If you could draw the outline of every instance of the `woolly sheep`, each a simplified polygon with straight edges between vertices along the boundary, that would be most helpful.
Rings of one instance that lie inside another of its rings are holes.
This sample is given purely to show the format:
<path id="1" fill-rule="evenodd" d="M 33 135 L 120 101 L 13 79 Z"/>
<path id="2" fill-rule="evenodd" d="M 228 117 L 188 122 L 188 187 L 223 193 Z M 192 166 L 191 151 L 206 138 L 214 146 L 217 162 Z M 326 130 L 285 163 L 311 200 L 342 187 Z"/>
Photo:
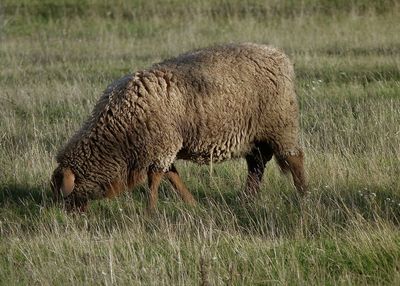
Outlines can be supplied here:
<path id="1" fill-rule="evenodd" d="M 149 189 L 148 210 L 156 209 L 159 185 L 164 174 L 186 203 L 194 204 L 195 200 L 182 181 L 174 165 L 175 160 L 182 159 L 202 164 L 222 161 L 233 158 L 245 158 L 249 167 L 245 190 L 246 195 L 258 192 L 266 163 L 275 155 L 276 160 L 283 171 L 290 171 L 296 188 L 303 195 L 306 191 L 303 152 L 299 142 L 299 112 L 294 86 L 294 74 L 292 65 L 284 53 L 270 46 L 248 43 L 217 46 L 190 52 L 154 65 L 148 69 L 128 75 L 112 83 L 101 96 L 88 120 L 57 155 L 58 166 L 53 173 L 52 185 L 55 196 L 64 201 L 68 209 L 85 210 L 89 199 L 112 197 L 144 180 L 147 174 Z"/>

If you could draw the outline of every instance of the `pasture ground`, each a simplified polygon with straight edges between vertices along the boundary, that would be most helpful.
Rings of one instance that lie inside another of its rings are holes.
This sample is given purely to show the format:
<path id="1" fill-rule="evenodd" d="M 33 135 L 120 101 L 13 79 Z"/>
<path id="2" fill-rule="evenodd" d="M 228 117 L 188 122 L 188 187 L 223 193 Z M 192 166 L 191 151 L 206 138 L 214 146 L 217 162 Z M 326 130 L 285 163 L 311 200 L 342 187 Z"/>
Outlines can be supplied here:
<path id="1" fill-rule="evenodd" d="M 215 285 L 391 285 L 400 283 L 400 68 L 400 5 L 395 1 L 328 0 L 282 1 L 224 1 L 208 0 L 194 3 L 184 0 L 156 1 L 54 0 L 2 0 L 0 8 L 0 285 L 57 285 L 62 284 L 195 285 L 203 281 Z M 306 165 L 311 193 L 307 199 L 299 201 L 290 181 L 280 174 L 274 161 L 268 166 L 260 196 L 252 203 L 237 200 L 246 176 L 245 162 L 238 160 L 208 167 L 179 161 L 178 167 L 184 180 L 199 202 L 196 208 L 185 207 L 166 182 L 162 186 L 158 215 L 151 217 L 144 215 L 146 187 L 142 187 L 113 200 L 93 202 L 85 215 L 69 215 L 51 203 L 49 179 L 54 168 L 56 151 L 79 127 L 106 86 L 119 77 L 181 52 L 218 43 L 241 41 L 268 43 L 284 49 L 296 65 L 297 87 L 301 109 L 302 138 L 306 153 Z"/>

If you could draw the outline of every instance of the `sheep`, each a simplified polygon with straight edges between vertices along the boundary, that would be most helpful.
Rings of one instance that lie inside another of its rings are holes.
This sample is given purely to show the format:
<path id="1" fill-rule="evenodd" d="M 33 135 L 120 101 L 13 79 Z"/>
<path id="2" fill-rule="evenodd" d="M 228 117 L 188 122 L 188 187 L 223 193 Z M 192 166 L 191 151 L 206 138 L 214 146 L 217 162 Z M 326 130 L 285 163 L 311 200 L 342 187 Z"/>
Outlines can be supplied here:
<path id="1" fill-rule="evenodd" d="M 235 158 L 245 158 L 248 168 L 244 194 L 253 195 L 258 192 L 266 164 L 274 156 L 282 171 L 291 173 L 296 188 L 301 195 L 306 193 L 303 149 L 299 141 L 299 110 L 294 87 L 294 74 L 293 67 L 287 56 L 280 50 L 269 46 L 251 43 L 221 45 L 193 51 L 154 65 L 147 69 L 125 76 L 109 85 L 95 106 L 91 115 L 81 128 L 57 154 L 57 165 L 51 180 L 54 195 L 63 201 L 68 209 L 85 211 L 89 200 L 114 197 L 123 191 L 143 182 L 147 175 L 149 187 L 148 210 L 156 209 L 159 185 L 164 174 L 185 202 L 193 205 L 196 201 L 182 181 L 174 164 L 177 159 L 189 160 L 201 164 L 207 164 Z"/>

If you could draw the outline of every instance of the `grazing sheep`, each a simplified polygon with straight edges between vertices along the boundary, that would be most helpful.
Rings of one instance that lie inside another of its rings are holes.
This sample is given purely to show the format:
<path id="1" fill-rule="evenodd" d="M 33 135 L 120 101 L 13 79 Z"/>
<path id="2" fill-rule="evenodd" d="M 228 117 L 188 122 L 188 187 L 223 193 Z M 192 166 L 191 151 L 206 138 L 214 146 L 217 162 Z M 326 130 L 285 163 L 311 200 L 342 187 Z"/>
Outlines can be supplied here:
<path id="1" fill-rule="evenodd" d="M 156 207 L 159 183 L 165 174 L 186 203 L 194 204 L 195 200 L 183 183 L 173 164 L 177 158 L 200 163 L 220 162 L 228 159 L 245 157 L 248 167 L 248 175 L 245 189 L 247 194 L 256 193 L 259 189 L 265 165 L 274 155 L 282 170 L 291 172 L 295 186 L 300 193 L 306 192 L 302 150 L 299 141 L 299 114 L 294 85 L 294 74 L 292 65 L 284 53 L 272 47 L 249 43 L 224 45 L 190 52 L 155 65 L 148 69 L 119 79 L 108 87 L 97 103 L 89 119 L 58 154 L 57 159 L 58 165 L 52 177 L 53 191 L 58 198 L 62 198 L 69 209 L 85 210 L 89 199 L 112 197 L 144 180 L 147 174 L 150 189 L 148 207 L 151 211 Z"/>

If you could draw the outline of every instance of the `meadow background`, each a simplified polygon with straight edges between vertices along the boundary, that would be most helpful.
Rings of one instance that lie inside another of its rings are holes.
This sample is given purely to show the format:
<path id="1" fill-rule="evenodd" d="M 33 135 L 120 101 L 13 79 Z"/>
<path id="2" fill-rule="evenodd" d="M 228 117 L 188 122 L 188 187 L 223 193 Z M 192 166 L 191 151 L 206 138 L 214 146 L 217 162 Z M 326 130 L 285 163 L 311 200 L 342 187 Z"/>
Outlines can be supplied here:
<path id="1" fill-rule="evenodd" d="M 201 1 L 177 0 L 129 1 L 83 0 L 1 0 L 0 5 L 0 285 L 57 285 L 61 284 L 148 285 L 400 285 L 400 273 L 400 4 L 394 0 L 365 1 L 325 0 L 280 1 L 276 0 L 207 0 Z M 56 152 L 82 123 L 105 87 L 115 79 L 187 50 L 221 43 L 243 41 L 266 43 L 282 48 L 294 62 L 301 113 L 302 137 L 306 155 L 306 165 L 311 194 L 305 200 L 299 200 L 290 180 L 281 175 L 274 161 L 268 166 L 261 193 L 253 203 L 237 199 L 246 178 L 246 165 L 240 160 L 214 165 L 213 169 L 185 162 L 178 162 L 180 173 L 200 204 L 194 208 L 188 207 L 176 196 L 168 182 L 162 185 L 158 214 L 151 218 L 143 213 L 146 200 L 146 186 L 112 200 L 93 202 L 85 215 L 70 215 L 56 207 L 51 200 L 49 179 L 54 168 Z"/>

